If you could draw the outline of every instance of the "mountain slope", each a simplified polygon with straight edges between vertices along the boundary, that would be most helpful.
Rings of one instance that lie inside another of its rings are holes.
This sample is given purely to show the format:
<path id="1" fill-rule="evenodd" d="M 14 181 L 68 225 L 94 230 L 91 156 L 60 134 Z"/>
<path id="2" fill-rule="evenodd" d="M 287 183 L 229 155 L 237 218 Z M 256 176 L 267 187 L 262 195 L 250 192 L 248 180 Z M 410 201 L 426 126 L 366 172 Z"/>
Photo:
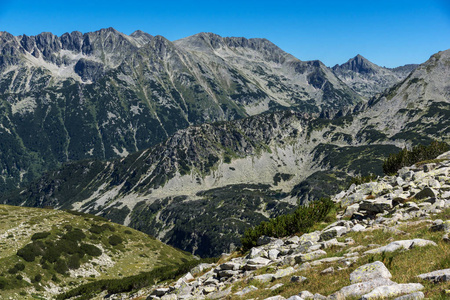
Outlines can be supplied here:
<path id="1" fill-rule="evenodd" d="M 0 191 L 10 189 L 35 178 L 45 170 L 53 169 L 63 162 L 90 158 L 105 159 L 120 157 L 147 148 L 164 140 L 180 129 L 208 122 L 232 120 L 263 112 L 289 109 L 316 114 L 323 112 L 331 115 L 361 101 L 360 96 L 350 89 L 319 61 L 303 62 L 286 53 L 265 39 L 225 38 L 212 34 L 203 33 L 174 42 L 138 31 L 129 36 L 110 28 L 88 33 L 72 32 L 59 37 L 47 32 L 34 36 L 14 36 L 6 32 L 0 33 L 0 124 L 2 164 Z"/>
<path id="2" fill-rule="evenodd" d="M 368 99 L 372 97 L 406 78 L 418 65 L 411 64 L 391 69 L 387 68 L 381 67 L 371 62 L 359 54 L 342 65 L 335 65 L 332 69 L 336 76 L 358 93 Z"/>
<path id="3" fill-rule="evenodd" d="M 376 100 L 372 101 L 358 113 L 330 120 L 311 117 L 302 113 L 286 111 L 259 115 L 238 120 L 190 127 L 180 131 L 164 142 L 146 150 L 109 162 L 87 161 L 68 164 L 60 170 L 49 173 L 19 194 L 2 197 L 5 203 L 32 206 L 53 206 L 59 208 L 71 208 L 104 216 L 156 236 L 163 241 L 188 251 L 204 256 L 218 255 L 231 244 L 239 245 L 239 236 L 249 226 L 271 217 L 293 210 L 296 206 L 346 187 L 352 175 L 382 174 L 382 160 L 406 145 L 429 142 L 434 139 L 450 142 L 448 108 L 450 104 L 448 75 L 450 50 L 446 50 L 433 56 L 413 72 L 409 77 Z"/>
<path id="4" fill-rule="evenodd" d="M 188 254 L 163 244 L 155 239 L 135 230 L 109 222 L 104 218 L 79 213 L 45 209 L 28 208 L 0 205 L 1 223 L 0 250 L 0 288 L 2 297 L 14 299 L 32 299 L 39 297 L 49 299 L 60 293 L 84 283 L 105 279 L 121 278 L 152 270 L 161 266 L 175 266 L 192 259 Z"/>

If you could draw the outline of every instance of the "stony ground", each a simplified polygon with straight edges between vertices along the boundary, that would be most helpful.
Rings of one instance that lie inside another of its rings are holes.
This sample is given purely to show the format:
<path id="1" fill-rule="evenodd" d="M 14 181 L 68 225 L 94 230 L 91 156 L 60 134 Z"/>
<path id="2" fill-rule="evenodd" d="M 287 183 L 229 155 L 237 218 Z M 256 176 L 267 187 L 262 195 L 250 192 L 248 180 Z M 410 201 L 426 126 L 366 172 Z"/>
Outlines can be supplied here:
<path id="1" fill-rule="evenodd" d="M 188 299 L 264 299 L 268 300 L 333 299 L 450 299 L 450 239 L 448 235 L 450 229 L 450 151 L 432 161 L 420 163 L 400 170 L 397 176 L 387 176 L 372 182 L 352 186 L 333 197 L 339 208 L 334 221 L 327 224 L 318 224 L 313 232 L 281 239 L 263 237 L 257 242 L 261 245 L 244 254 L 238 252 L 223 256 L 217 265 L 200 265 L 178 280 L 132 295 L 105 296 L 111 299 L 158 299 L 165 300 Z"/>

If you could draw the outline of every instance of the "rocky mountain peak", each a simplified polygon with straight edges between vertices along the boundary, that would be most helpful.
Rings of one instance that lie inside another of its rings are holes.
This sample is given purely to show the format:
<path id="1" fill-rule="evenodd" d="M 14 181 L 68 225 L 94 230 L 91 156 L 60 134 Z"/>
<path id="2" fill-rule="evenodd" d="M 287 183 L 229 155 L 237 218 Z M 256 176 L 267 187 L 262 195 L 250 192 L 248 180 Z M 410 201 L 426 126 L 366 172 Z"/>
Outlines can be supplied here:
<path id="1" fill-rule="evenodd" d="M 375 74 L 378 66 L 377 66 L 362 56 L 362 55 L 358 54 L 353 58 L 349 59 L 346 63 L 342 64 L 343 65 L 333 67 L 333 69 L 349 70 L 363 74 Z"/>
<path id="2" fill-rule="evenodd" d="M 153 36 L 147 33 L 140 30 L 136 30 L 129 36 L 132 37 L 139 45 L 143 45 L 146 44 L 152 40 L 153 38 Z"/>
<path id="3" fill-rule="evenodd" d="M 341 65 L 335 65 L 332 69 L 337 76 L 354 90 L 366 98 L 370 98 L 382 92 L 386 89 L 401 81 L 406 78 L 409 74 L 417 65 L 404 66 L 391 69 L 378 66 L 359 54 L 350 59 L 345 63 Z"/>

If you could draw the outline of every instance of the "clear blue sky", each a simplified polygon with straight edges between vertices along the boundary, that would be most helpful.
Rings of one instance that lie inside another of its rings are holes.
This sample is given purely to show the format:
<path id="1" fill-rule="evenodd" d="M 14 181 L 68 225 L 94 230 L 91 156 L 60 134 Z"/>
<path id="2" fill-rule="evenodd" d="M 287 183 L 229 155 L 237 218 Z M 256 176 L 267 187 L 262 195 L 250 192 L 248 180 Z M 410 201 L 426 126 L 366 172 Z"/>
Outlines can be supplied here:
<path id="1" fill-rule="evenodd" d="M 243 0 L 215 1 L 192 1 L 169 0 L 149 1 L 121 0 L 97 1 L 93 0 L 51 1 L 0 0 L 0 30 L 9 32 L 15 35 L 35 35 L 46 30 L 58 35 L 77 30 L 83 33 L 109 27 L 113 27 L 126 34 L 130 34 L 137 29 L 174 40 L 201 32 L 213 32 L 223 36 L 263 37 L 270 40 L 284 50 L 303 60 L 319 59 L 329 66 L 346 61 L 357 54 L 361 54 L 378 65 L 392 67 L 410 63 L 421 63 L 428 59 L 433 53 L 450 48 L 450 0 L 370 0 L 350 1 L 328 0 L 294 1 L 247 1 Z"/>

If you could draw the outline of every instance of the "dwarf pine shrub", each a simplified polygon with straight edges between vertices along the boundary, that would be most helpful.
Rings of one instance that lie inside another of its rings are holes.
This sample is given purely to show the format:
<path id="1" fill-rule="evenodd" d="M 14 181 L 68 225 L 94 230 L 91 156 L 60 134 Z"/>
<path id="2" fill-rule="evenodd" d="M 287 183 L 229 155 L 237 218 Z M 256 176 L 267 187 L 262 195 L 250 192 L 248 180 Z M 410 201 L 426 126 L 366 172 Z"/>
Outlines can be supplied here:
<path id="1" fill-rule="evenodd" d="M 384 161 L 383 168 L 384 173 L 388 175 L 393 175 L 397 173 L 397 171 L 403 167 L 412 165 L 419 162 L 432 159 L 445 152 L 449 151 L 450 149 L 449 145 L 443 142 L 433 141 L 429 146 L 420 145 L 413 147 L 412 150 L 402 149 L 398 154 L 392 154 Z"/>
<path id="2" fill-rule="evenodd" d="M 324 219 L 333 208 L 335 204 L 328 198 L 320 198 L 322 199 L 310 203 L 306 206 L 299 206 L 293 214 L 282 215 L 260 223 L 260 224 L 247 230 L 241 240 L 242 246 L 244 251 L 256 246 L 257 239 L 263 235 L 273 237 L 283 237 L 298 233 L 303 233 L 308 232 L 311 227 L 316 223 L 324 220 Z"/>

